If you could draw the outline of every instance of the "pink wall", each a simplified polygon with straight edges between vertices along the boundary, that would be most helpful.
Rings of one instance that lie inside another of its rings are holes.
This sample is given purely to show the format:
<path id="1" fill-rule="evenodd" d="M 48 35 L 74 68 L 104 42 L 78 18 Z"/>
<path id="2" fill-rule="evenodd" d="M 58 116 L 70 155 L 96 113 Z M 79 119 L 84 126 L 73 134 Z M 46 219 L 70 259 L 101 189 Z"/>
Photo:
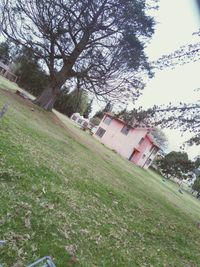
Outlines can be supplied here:
<path id="1" fill-rule="evenodd" d="M 151 149 L 153 144 L 152 143 L 147 136 L 145 136 L 145 140 L 144 141 L 140 146 L 139 148 L 140 152 L 140 156 L 137 161 L 138 162 L 134 162 L 138 165 L 145 168 L 148 166 L 144 166 L 144 165 L 149 157 L 150 155 L 152 160 L 152 156 L 153 156 L 151 151 L 149 150 Z M 143 157 L 144 156 L 146 157 Z"/>
<path id="2" fill-rule="evenodd" d="M 94 137 L 98 139 L 104 144 L 111 149 L 114 150 L 122 156 L 128 159 L 129 159 L 135 149 L 138 149 L 139 153 L 138 151 L 131 160 L 134 163 L 142 167 L 146 167 L 148 166 L 143 166 L 150 154 L 151 154 L 150 149 L 152 147 L 152 143 L 148 137 L 146 136 L 148 131 L 148 129 L 144 128 L 134 128 L 136 129 L 131 128 L 127 135 L 123 134 L 120 130 L 124 127 L 124 123 L 114 119 L 111 121 L 110 125 L 104 124 L 104 120 L 107 115 L 106 114 L 99 125 L 99 126 L 107 131 L 105 133 L 101 138 L 95 134 L 94 133 Z M 141 138 L 144 138 L 143 144 L 139 145 Z M 142 159 L 142 157 L 145 153 L 146 157 Z"/>

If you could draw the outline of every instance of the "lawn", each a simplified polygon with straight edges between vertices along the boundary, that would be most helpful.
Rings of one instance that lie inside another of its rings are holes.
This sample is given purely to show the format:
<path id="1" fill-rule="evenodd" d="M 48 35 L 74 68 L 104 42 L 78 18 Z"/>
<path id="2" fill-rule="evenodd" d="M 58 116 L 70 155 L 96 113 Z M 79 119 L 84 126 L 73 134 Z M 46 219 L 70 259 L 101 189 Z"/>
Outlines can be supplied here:
<path id="1" fill-rule="evenodd" d="M 63 114 L 46 112 L 29 102 L 14 94 L 13 90 L 0 90 L 0 110 L 4 103 L 9 102 L 10 106 L 8 111 L 0 122 L 0 239 L 7 241 L 6 245 L 0 247 L 0 263 L 5 267 L 15 266 L 16 267 L 25 266 L 39 258 L 48 255 L 52 257 L 57 267 L 78 266 L 88 267 L 157 266 L 177 266 L 192 267 L 200 266 L 200 230 L 198 226 L 200 219 L 200 202 L 186 192 L 180 194 L 176 185 L 170 182 L 163 182 L 162 178 L 153 172 L 141 169 L 128 162 L 102 145 L 96 140 L 75 126 Z M 15 86 L 8 82 L 3 86 L 5 82 L 0 77 L 0 84 L 3 89 Z"/>

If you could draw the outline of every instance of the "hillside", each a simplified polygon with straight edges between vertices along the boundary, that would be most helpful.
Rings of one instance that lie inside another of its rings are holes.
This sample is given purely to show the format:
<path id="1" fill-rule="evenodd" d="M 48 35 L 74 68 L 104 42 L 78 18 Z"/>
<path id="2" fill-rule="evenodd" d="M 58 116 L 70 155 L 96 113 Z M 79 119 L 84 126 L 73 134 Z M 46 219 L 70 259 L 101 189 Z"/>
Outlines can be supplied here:
<path id="1" fill-rule="evenodd" d="M 56 112 L 52 113 L 46 112 L 35 106 L 30 102 L 19 97 L 10 89 L 11 85 L 0 77 L 0 85 L 4 90 L 0 89 L 0 110 L 5 102 L 10 102 L 9 110 L 0 122 L 0 239 L 7 240 L 7 245 L 0 247 L 0 262 L 4 267 L 16 266 L 25 266 L 42 256 L 51 255 L 57 267 L 64 267 L 73 265 L 86 267 L 147 266 L 199 266 L 200 258 L 200 230 L 197 226 L 200 221 L 200 202 L 187 193 L 180 194 L 176 185 L 170 182 L 163 182 L 162 178 L 153 172 L 140 169 L 106 148 L 93 138 L 73 125 L 66 117 Z"/>

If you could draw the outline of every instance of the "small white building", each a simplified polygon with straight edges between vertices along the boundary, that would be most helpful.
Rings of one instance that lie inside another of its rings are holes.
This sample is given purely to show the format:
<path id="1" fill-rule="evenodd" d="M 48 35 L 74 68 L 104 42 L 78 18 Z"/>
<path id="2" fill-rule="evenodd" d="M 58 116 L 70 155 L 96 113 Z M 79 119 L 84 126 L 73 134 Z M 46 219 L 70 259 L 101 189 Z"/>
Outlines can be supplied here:
<path id="1" fill-rule="evenodd" d="M 81 127 L 86 129 L 87 128 L 91 125 L 89 125 L 89 120 L 85 118 L 78 113 L 74 113 L 73 115 L 72 113 L 71 120 Z"/>

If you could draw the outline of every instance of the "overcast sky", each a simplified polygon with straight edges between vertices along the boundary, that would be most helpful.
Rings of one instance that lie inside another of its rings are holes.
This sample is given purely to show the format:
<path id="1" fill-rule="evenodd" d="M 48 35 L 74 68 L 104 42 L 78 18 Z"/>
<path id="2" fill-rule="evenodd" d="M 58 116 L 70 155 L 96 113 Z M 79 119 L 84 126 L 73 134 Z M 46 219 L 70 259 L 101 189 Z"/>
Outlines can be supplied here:
<path id="1" fill-rule="evenodd" d="M 197 8 L 195 4 L 195 0 L 160 0 L 160 7 L 156 14 L 156 20 L 158 21 L 155 33 L 151 41 L 146 50 L 150 60 L 155 60 L 164 54 L 168 54 L 179 48 L 181 46 L 186 44 L 198 42 L 200 37 L 191 34 L 197 32 L 200 27 L 200 20 Z M 173 70 L 169 69 L 161 71 L 157 71 L 154 78 L 149 81 L 142 96 L 138 100 L 137 105 L 146 108 L 156 104 L 166 104 L 170 102 L 174 103 L 183 102 L 197 102 L 200 93 L 193 90 L 200 87 L 200 62 L 197 62 L 177 67 Z M 186 140 L 191 135 L 187 133 L 182 137 L 178 130 L 164 130 L 169 139 L 169 150 L 178 150 L 182 142 Z M 200 147 L 192 147 L 186 150 L 191 158 L 192 158 L 200 153 Z"/>

